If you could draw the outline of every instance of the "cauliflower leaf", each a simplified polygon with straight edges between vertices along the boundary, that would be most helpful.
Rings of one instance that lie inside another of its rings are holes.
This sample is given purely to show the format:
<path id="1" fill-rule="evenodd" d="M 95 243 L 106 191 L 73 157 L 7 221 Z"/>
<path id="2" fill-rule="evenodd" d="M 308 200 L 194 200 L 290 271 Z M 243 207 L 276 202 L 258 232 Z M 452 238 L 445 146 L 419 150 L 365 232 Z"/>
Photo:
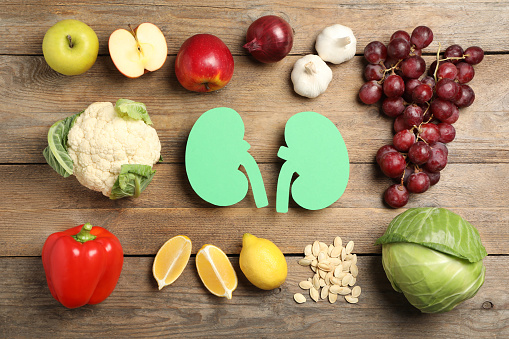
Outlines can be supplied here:
<path id="1" fill-rule="evenodd" d="M 151 168 L 153 167 L 147 165 L 131 164 L 125 164 L 121 166 L 120 173 L 111 191 L 110 198 L 113 200 L 125 197 L 131 197 L 137 198 L 145 189 L 151 181 L 156 171 Z"/>
<path id="2" fill-rule="evenodd" d="M 131 100 L 127 99 L 118 99 L 115 105 L 115 108 L 119 116 L 123 117 L 128 116 L 133 119 L 138 120 L 142 120 L 148 125 L 152 125 L 152 122 L 148 114 L 145 104 Z"/>
<path id="3" fill-rule="evenodd" d="M 50 128 L 48 132 L 48 146 L 43 150 L 43 155 L 49 165 L 59 174 L 65 178 L 73 174 L 73 161 L 69 155 L 67 147 L 68 134 L 70 129 L 72 128 L 77 118 L 84 111 L 56 122 Z"/>

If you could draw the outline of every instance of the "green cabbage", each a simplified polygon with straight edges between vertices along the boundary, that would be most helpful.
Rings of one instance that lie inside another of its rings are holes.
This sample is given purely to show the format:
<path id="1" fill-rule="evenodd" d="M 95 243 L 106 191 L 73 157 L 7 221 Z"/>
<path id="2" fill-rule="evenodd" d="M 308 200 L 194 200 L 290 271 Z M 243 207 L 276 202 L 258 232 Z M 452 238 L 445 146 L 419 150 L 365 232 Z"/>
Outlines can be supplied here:
<path id="1" fill-rule="evenodd" d="M 442 208 L 413 208 L 397 216 L 390 224 L 383 236 L 377 240 L 376 244 L 382 244 L 382 263 L 387 276 L 393 288 L 398 292 L 402 292 L 410 303 L 424 313 L 439 313 L 449 311 L 463 301 L 474 296 L 484 282 L 485 270 L 482 260 L 487 254 L 477 230 L 469 223 L 458 215 Z"/>

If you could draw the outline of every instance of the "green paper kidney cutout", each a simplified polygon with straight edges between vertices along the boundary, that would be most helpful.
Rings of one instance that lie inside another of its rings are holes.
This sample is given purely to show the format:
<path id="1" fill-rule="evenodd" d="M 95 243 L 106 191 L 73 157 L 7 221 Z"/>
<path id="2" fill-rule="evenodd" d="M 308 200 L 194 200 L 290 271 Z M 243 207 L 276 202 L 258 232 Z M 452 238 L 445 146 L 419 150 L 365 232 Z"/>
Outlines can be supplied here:
<path id="1" fill-rule="evenodd" d="M 349 175 L 349 161 L 347 149 L 341 134 L 333 123 L 327 118 L 315 112 L 302 112 L 293 116 L 287 121 L 284 132 L 287 147 L 281 146 L 278 152 L 278 156 L 286 161 L 281 168 L 277 185 L 276 208 L 277 212 L 284 213 L 288 211 L 290 184 L 293 174 L 297 172 L 298 176 L 291 188 L 293 200 L 302 207 L 311 210 L 316 210 L 328 207 L 340 198 L 347 186 Z"/>
<path id="2" fill-rule="evenodd" d="M 260 208 L 268 205 L 266 193 L 260 171 L 254 158 L 247 152 L 250 147 L 249 143 L 243 139 L 245 130 L 242 118 L 235 110 L 224 107 L 218 107 L 210 110 L 201 115 L 194 125 L 189 135 L 186 148 L 185 159 L 186 172 L 191 185 L 195 192 L 203 199 L 212 204 L 220 206 L 230 206 L 244 199 L 248 190 L 248 180 L 245 174 L 238 169 L 242 165 L 245 169 L 251 185 L 256 206 Z"/>

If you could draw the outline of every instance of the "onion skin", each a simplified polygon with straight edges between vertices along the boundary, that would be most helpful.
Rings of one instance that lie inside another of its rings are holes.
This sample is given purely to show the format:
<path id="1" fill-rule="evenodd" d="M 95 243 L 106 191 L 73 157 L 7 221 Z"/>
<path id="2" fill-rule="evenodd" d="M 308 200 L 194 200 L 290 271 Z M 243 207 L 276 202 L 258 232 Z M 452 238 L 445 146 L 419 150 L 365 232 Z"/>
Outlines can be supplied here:
<path id="1" fill-rule="evenodd" d="M 246 36 L 247 43 L 242 47 L 247 49 L 252 56 L 259 61 L 265 63 L 272 63 L 282 60 L 291 51 L 293 44 L 293 30 L 287 22 L 278 16 L 268 15 L 259 18 L 252 23 L 248 29 Z"/>

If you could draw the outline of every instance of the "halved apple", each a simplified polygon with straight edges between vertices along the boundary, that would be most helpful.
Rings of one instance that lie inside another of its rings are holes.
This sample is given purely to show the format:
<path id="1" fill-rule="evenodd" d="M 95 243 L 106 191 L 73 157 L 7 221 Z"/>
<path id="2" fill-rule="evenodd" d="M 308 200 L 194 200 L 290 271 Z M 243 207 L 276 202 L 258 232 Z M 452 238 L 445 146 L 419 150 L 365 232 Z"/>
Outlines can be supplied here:
<path id="1" fill-rule="evenodd" d="M 117 29 L 110 35 L 109 42 L 109 51 L 113 62 L 119 71 L 126 76 L 132 78 L 136 78 L 150 71 L 155 71 L 162 67 L 167 57 L 167 45 L 165 37 L 159 28 L 153 24 L 149 23 L 143 23 L 133 30 L 129 31 L 125 29 Z"/>

